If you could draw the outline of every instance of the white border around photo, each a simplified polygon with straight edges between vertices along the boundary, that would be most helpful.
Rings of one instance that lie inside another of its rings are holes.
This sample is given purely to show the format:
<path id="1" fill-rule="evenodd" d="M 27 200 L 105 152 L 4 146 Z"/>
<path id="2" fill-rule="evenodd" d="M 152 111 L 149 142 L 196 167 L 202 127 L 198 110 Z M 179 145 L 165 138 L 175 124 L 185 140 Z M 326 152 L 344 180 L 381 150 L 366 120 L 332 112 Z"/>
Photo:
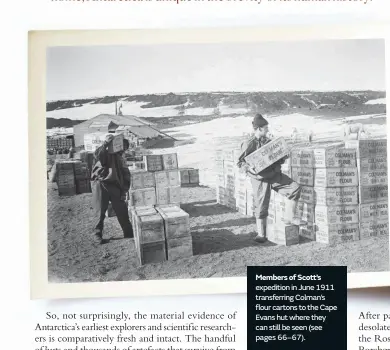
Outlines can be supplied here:
<path id="1" fill-rule="evenodd" d="M 143 296 L 152 295 L 177 295 L 246 293 L 246 277 L 145 281 L 124 282 L 48 283 L 47 248 L 47 209 L 46 150 L 45 136 L 46 132 L 46 48 L 54 46 L 119 45 L 142 45 L 182 43 L 208 43 L 274 41 L 334 39 L 357 39 L 382 38 L 386 40 L 386 61 L 389 61 L 389 23 L 360 23 L 356 25 L 344 25 L 299 26 L 283 27 L 275 26 L 207 29 L 115 30 L 75 31 L 38 31 L 29 33 L 29 155 L 30 163 L 29 170 L 30 196 L 29 200 L 30 212 L 30 271 L 31 299 L 39 299 L 101 297 Z M 348 289 L 390 286 L 390 272 L 348 273 Z M 388 86 L 390 70 L 386 69 L 386 81 Z"/>

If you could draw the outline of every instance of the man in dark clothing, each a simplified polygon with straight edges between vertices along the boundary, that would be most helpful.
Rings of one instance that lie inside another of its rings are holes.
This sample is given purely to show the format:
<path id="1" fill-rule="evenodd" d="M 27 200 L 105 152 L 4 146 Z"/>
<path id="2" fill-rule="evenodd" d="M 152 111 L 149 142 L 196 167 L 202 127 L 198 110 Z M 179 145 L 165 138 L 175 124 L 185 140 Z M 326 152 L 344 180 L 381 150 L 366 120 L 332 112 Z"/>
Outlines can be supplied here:
<path id="1" fill-rule="evenodd" d="M 257 236 L 255 240 L 260 243 L 266 242 L 267 238 L 267 221 L 271 190 L 273 190 L 293 201 L 290 209 L 292 217 L 296 209 L 297 202 L 300 197 L 301 187 L 289 177 L 281 172 L 281 166 L 285 161 L 286 157 L 276 162 L 258 174 L 250 165 L 245 162 L 245 157 L 271 141 L 267 136 L 268 132 L 268 123 L 260 114 L 256 114 L 252 123 L 255 133 L 253 137 L 241 145 L 241 152 L 237 166 L 250 177 L 255 201 L 255 211 L 257 227 Z"/>
<path id="2" fill-rule="evenodd" d="M 108 153 L 108 147 L 112 141 L 114 135 L 108 134 L 103 145 L 95 151 L 95 164 L 93 168 L 91 177 L 92 181 L 93 204 L 95 216 L 95 236 L 98 242 L 102 242 L 103 229 L 105 216 L 109 203 L 111 203 L 124 234 L 124 238 L 133 238 L 133 229 L 129 219 L 128 209 L 125 200 L 130 187 L 130 173 L 125 160 L 122 155 L 124 151 L 113 154 Z M 124 150 L 128 149 L 129 143 L 125 138 L 124 143 Z"/>

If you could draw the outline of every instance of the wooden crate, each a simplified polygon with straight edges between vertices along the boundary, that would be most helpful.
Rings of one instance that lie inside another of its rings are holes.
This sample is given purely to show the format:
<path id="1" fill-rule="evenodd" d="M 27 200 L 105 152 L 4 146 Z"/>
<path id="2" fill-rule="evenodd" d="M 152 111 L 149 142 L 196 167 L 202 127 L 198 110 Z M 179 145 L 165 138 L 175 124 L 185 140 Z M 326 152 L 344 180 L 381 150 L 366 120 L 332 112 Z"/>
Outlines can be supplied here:
<path id="1" fill-rule="evenodd" d="M 180 169 L 180 182 L 182 186 L 185 186 L 190 184 L 189 171 L 189 169 Z"/>
<path id="2" fill-rule="evenodd" d="M 129 192 L 129 196 L 130 206 L 141 206 L 139 207 L 148 206 L 152 206 L 156 204 L 156 190 L 153 186 L 153 188 L 137 189 L 139 190 L 132 190 Z"/>
<path id="3" fill-rule="evenodd" d="M 331 188 L 314 188 L 314 196 L 316 205 L 358 205 L 358 194 L 359 192 L 358 187 L 333 187 Z"/>
<path id="4" fill-rule="evenodd" d="M 76 188 L 75 186 L 71 187 L 68 187 L 58 186 L 58 194 L 61 196 L 71 196 L 76 195 Z"/>
<path id="5" fill-rule="evenodd" d="M 152 188 L 156 185 L 154 173 L 145 171 L 132 171 L 134 172 L 130 172 L 131 176 L 131 189 L 134 190 L 142 189 L 147 188 Z"/>
<path id="6" fill-rule="evenodd" d="M 190 184 L 199 184 L 199 169 L 189 169 L 189 174 Z"/>
<path id="7" fill-rule="evenodd" d="M 174 187 L 181 186 L 180 179 L 180 174 L 178 170 L 168 170 L 166 171 L 159 171 L 154 173 L 155 179 L 156 188 L 158 189 L 162 189 L 170 187 Z"/>
<path id="8" fill-rule="evenodd" d="M 236 200 L 236 198 L 228 195 L 227 194 L 224 198 L 224 202 L 223 205 L 231 209 L 236 210 L 237 205 Z"/>
<path id="9" fill-rule="evenodd" d="M 92 192 L 91 187 L 90 181 L 88 180 L 76 180 L 76 192 L 77 194 L 90 193 Z"/>
<path id="10" fill-rule="evenodd" d="M 316 239 L 315 225 L 313 224 L 306 224 L 302 225 L 299 225 L 299 236 L 310 240 L 315 241 Z"/>
<path id="11" fill-rule="evenodd" d="M 269 241 L 279 245 L 289 246 L 299 244 L 299 226 L 287 224 L 273 220 L 269 217 L 267 220 L 267 236 Z"/>
<path id="12" fill-rule="evenodd" d="M 157 205 L 180 204 L 181 200 L 181 187 L 179 186 L 175 186 L 171 187 L 157 187 L 156 190 L 156 205 Z"/>
<path id="13" fill-rule="evenodd" d="M 359 223 L 353 224 L 329 225 L 318 225 L 316 222 L 316 242 L 332 245 L 359 240 L 360 238 Z"/>
<path id="14" fill-rule="evenodd" d="M 381 155 L 371 158 L 359 158 L 357 161 L 357 166 L 359 171 L 362 172 L 376 171 L 385 170 L 387 171 L 388 167 L 387 160 L 387 155 Z"/>
<path id="15" fill-rule="evenodd" d="M 312 149 L 293 149 L 291 152 L 290 156 L 291 162 L 291 166 L 296 167 L 313 168 L 314 166 L 314 154 Z"/>
<path id="16" fill-rule="evenodd" d="M 345 206 L 331 206 L 317 205 L 315 211 L 315 223 L 319 225 L 327 225 L 350 224 L 354 224 L 359 222 L 359 205 Z"/>
<path id="17" fill-rule="evenodd" d="M 290 151 L 289 151 L 287 143 L 284 138 L 280 137 L 273 140 L 260 148 L 246 157 L 245 156 L 245 161 L 253 167 L 257 173 L 265 169 L 279 160 L 289 155 Z"/>
<path id="18" fill-rule="evenodd" d="M 139 207 L 135 207 L 129 206 L 129 217 L 132 224 L 134 235 L 136 248 L 138 249 L 138 245 L 139 239 L 138 235 L 137 216 L 140 215 L 154 215 L 156 214 L 156 210 L 153 206 Z"/>
<path id="19" fill-rule="evenodd" d="M 388 183 L 388 175 L 387 168 L 383 170 L 382 170 L 360 171 L 359 176 L 359 182 L 360 186 L 382 185 L 387 185 Z"/>
<path id="20" fill-rule="evenodd" d="M 163 163 L 162 156 L 160 155 L 146 155 L 145 157 L 144 155 L 145 170 L 149 172 L 153 172 L 165 170 L 163 168 Z"/>
<path id="21" fill-rule="evenodd" d="M 215 172 L 219 174 L 223 174 L 224 172 L 224 161 L 220 160 L 216 160 L 214 163 L 214 168 Z"/>
<path id="22" fill-rule="evenodd" d="M 314 168 L 340 168 L 349 167 L 356 168 L 357 164 L 356 150 L 352 149 L 343 148 L 335 147 L 330 148 L 317 148 L 313 150 L 314 156 Z"/>
<path id="23" fill-rule="evenodd" d="M 186 237 L 190 236 L 190 231 L 189 214 L 187 213 L 178 206 L 157 206 L 156 208 L 157 212 L 162 216 L 163 222 L 165 237 L 168 240 L 175 238 Z"/>
<path id="24" fill-rule="evenodd" d="M 225 201 L 226 191 L 225 193 L 225 188 L 221 186 L 217 186 L 216 189 L 216 193 L 217 203 L 224 205 Z"/>
<path id="25" fill-rule="evenodd" d="M 105 140 L 106 133 L 96 132 L 98 133 L 94 133 L 86 134 L 84 137 L 84 147 L 86 151 L 94 152 L 96 149 L 103 145 L 103 144 Z M 112 134 L 114 137 L 108 148 L 108 153 L 115 153 L 119 152 L 123 150 L 124 143 L 124 138 L 123 134 Z"/>
<path id="26" fill-rule="evenodd" d="M 218 161 L 222 161 L 224 160 L 223 156 L 224 158 L 223 152 L 225 151 L 221 150 L 216 150 L 215 155 L 215 160 Z"/>
<path id="27" fill-rule="evenodd" d="M 387 155 L 387 139 L 380 139 L 374 140 L 368 139 L 366 140 L 349 140 L 345 142 L 345 147 L 348 148 L 356 149 L 357 158 L 375 158 L 383 155 Z"/>
<path id="28" fill-rule="evenodd" d="M 166 241 L 160 241 L 162 242 L 146 243 L 142 245 L 137 249 L 138 261 L 140 265 L 152 264 L 165 262 L 167 260 L 166 245 Z"/>
<path id="29" fill-rule="evenodd" d="M 160 242 L 165 240 L 164 223 L 162 218 L 155 208 L 148 208 L 139 210 L 135 209 L 134 225 L 137 232 L 137 240 L 138 246 L 148 243 Z"/>
<path id="30" fill-rule="evenodd" d="M 300 201 L 301 201 L 308 204 L 314 204 L 315 202 L 315 195 L 314 188 L 309 186 L 301 186 Z"/>
<path id="31" fill-rule="evenodd" d="M 193 255 L 193 244 L 192 237 L 190 234 L 189 236 L 167 239 L 166 244 L 167 260 L 173 261 L 179 259 L 192 257 Z"/>
<path id="32" fill-rule="evenodd" d="M 236 207 L 237 211 L 243 215 L 247 215 L 247 192 L 245 188 L 243 189 L 237 193 L 236 198 Z"/>
<path id="33" fill-rule="evenodd" d="M 371 186 L 359 186 L 359 200 L 360 204 L 365 204 L 372 203 L 381 202 L 388 199 L 388 185 L 373 185 Z"/>
<path id="34" fill-rule="evenodd" d="M 388 206 L 388 201 L 387 200 L 381 202 L 369 204 L 360 204 L 359 207 L 359 220 L 361 223 L 364 222 L 368 222 L 388 220 L 389 219 Z"/>
<path id="35" fill-rule="evenodd" d="M 79 163 L 74 163 L 74 172 L 76 181 L 78 180 L 82 180 L 89 179 L 90 177 L 90 175 L 87 163 L 83 163 L 81 162 Z"/>
<path id="36" fill-rule="evenodd" d="M 314 187 L 347 187 L 358 186 L 359 182 L 359 178 L 356 166 L 355 168 L 319 168 L 315 169 L 314 178 Z"/>
<path id="37" fill-rule="evenodd" d="M 162 156 L 163 170 L 176 170 L 179 168 L 178 163 L 178 158 L 176 153 L 171 153 L 173 154 L 163 154 Z"/>
<path id="38" fill-rule="evenodd" d="M 365 222 L 360 223 L 360 239 L 367 239 L 373 237 L 384 236 L 388 236 L 389 234 L 389 221 L 387 220 L 381 220 L 383 221 Z"/>
<path id="39" fill-rule="evenodd" d="M 314 186 L 314 169 L 312 168 L 307 168 L 291 166 L 291 178 L 296 182 L 301 185 L 312 187 Z"/>

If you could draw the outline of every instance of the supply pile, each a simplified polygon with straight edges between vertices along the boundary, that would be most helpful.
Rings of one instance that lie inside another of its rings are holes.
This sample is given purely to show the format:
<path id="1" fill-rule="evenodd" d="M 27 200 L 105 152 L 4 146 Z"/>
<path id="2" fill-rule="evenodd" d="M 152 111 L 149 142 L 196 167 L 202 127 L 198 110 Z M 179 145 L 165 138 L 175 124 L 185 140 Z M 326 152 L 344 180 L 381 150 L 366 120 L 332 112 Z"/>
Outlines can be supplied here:
<path id="1" fill-rule="evenodd" d="M 277 138 L 274 146 L 270 143 L 245 158 L 258 172 L 287 154 L 289 157 L 282 166 L 282 171 L 301 186 L 301 195 L 294 214 L 291 209 L 295 206 L 292 201 L 274 191 L 271 191 L 267 232 L 270 240 L 278 244 L 286 245 L 299 244 L 299 236 L 322 243 L 334 245 L 339 243 L 358 240 L 370 237 L 389 234 L 388 223 L 388 184 L 387 161 L 387 140 L 349 140 L 345 142 L 333 142 L 299 145 L 288 151 L 283 143 Z M 242 214 L 252 216 L 254 210 L 252 188 L 249 177 L 239 173 L 237 165 L 239 150 L 231 150 L 216 152 L 217 202 L 225 206 L 238 210 Z"/>
<path id="2" fill-rule="evenodd" d="M 69 196 L 78 194 L 87 193 L 91 192 L 90 175 L 90 171 L 88 167 L 87 163 L 83 162 L 79 160 L 56 160 L 56 161 L 52 169 L 51 178 L 50 180 L 57 183 L 58 190 L 59 196 Z"/>
<path id="3" fill-rule="evenodd" d="M 131 188 L 129 192 L 129 211 L 134 230 L 136 246 L 140 265 L 192 256 L 192 237 L 190 233 L 189 214 L 180 208 L 181 196 L 181 185 L 177 154 L 148 155 L 144 156 L 145 170 L 131 171 Z"/>
<path id="4" fill-rule="evenodd" d="M 359 183 L 358 198 L 359 196 L 359 221 L 360 239 L 365 239 L 371 237 L 380 236 L 389 234 L 388 196 L 388 181 L 387 158 L 387 139 L 379 139 L 377 140 L 350 140 L 345 143 L 346 148 L 355 150 L 357 158 L 357 167 Z"/>
<path id="5" fill-rule="evenodd" d="M 300 235 L 315 240 L 320 243 L 335 244 L 347 241 L 354 241 L 359 239 L 358 194 L 358 179 L 356 157 L 356 151 L 345 148 L 343 142 L 334 142 L 325 144 L 293 150 L 291 154 L 291 160 L 292 166 L 291 171 L 293 180 L 303 186 L 301 200 L 306 203 L 309 212 L 314 212 L 313 219 L 304 226 L 300 225 Z"/>

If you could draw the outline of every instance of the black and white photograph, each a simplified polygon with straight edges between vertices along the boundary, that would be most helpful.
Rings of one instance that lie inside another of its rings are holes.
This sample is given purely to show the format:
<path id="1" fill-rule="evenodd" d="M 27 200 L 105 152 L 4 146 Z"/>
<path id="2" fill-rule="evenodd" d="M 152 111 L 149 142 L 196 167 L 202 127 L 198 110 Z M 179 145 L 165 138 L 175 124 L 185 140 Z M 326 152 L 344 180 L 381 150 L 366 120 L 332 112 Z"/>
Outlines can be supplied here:
<path id="1" fill-rule="evenodd" d="M 48 283 L 69 283 L 167 280 L 244 277 L 248 266 L 347 266 L 349 273 L 387 272 L 389 268 L 389 245 L 385 39 L 343 39 L 137 45 L 52 46 L 46 49 L 47 266 Z"/>

